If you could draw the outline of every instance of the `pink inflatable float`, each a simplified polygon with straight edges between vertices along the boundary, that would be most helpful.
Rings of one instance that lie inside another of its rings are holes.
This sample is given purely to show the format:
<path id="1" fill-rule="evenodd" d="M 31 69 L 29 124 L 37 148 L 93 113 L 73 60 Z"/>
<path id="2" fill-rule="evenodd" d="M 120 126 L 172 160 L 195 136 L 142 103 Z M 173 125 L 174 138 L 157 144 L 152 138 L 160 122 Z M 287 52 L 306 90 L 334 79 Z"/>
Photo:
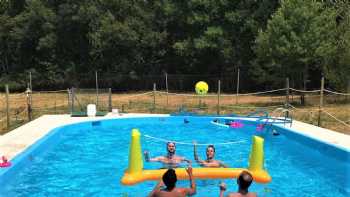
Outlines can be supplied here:
<path id="1" fill-rule="evenodd" d="M 256 130 L 257 131 L 262 131 L 264 128 L 264 124 L 258 124 Z"/>
<path id="2" fill-rule="evenodd" d="M 2 156 L 2 162 L 0 162 L 0 167 L 2 168 L 6 167 L 10 167 L 11 166 L 11 162 L 9 162 L 5 156 Z"/>
<path id="3" fill-rule="evenodd" d="M 243 123 L 239 122 L 231 122 L 230 125 L 231 128 L 242 128 L 243 127 Z"/>

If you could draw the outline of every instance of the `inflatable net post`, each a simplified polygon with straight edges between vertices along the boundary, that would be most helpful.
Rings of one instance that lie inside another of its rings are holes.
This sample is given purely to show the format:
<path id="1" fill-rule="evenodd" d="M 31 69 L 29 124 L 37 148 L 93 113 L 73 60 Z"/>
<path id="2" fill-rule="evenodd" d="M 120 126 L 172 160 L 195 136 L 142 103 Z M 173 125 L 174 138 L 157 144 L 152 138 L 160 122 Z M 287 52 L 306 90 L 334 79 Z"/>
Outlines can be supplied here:
<path id="1" fill-rule="evenodd" d="M 132 129 L 131 140 L 129 154 L 129 160 L 128 173 L 132 174 L 133 173 L 137 173 L 142 172 L 143 168 L 143 163 L 141 149 L 141 144 L 140 137 L 141 135 L 138 129 Z"/>
<path id="2" fill-rule="evenodd" d="M 248 169 L 251 171 L 258 171 L 263 170 L 264 166 L 264 151 L 263 147 L 264 143 L 264 139 L 260 137 L 256 136 L 253 136 L 253 141 L 249 160 L 249 164 Z"/>

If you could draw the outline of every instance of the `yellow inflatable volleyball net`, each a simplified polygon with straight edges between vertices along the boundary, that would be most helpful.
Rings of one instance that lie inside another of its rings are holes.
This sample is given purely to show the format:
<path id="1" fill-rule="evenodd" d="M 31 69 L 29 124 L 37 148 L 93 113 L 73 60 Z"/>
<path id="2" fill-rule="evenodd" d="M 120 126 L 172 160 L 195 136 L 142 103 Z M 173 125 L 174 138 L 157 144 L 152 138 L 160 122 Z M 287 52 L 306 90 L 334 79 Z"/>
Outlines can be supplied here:
<path id="1" fill-rule="evenodd" d="M 222 179 L 237 178 L 242 171 L 245 170 L 249 171 L 252 175 L 255 182 L 262 183 L 267 183 L 271 181 L 271 178 L 267 171 L 263 170 L 264 160 L 264 154 L 263 147 L 264 139 L 257 136 L 253 136 L 253 141 L 250 156 L 248 169 L 242 168 L 193 168 L 193 177 L 196 179 Z M 150 180 L 159 181 L 167 170 L 168 169 L 143 170 L 143 163 L 141 145 L 141 135 L 138 129 L 132 129 L 131 140 L 129 156 L 129 165 L 122 178 L 121 183 L 125 185 L 133 185 L 141 182 Z M 176 168 L 175 171 L 176 171 L 177 179 L 184 180 L 189 178 L 185 168 Z"/>

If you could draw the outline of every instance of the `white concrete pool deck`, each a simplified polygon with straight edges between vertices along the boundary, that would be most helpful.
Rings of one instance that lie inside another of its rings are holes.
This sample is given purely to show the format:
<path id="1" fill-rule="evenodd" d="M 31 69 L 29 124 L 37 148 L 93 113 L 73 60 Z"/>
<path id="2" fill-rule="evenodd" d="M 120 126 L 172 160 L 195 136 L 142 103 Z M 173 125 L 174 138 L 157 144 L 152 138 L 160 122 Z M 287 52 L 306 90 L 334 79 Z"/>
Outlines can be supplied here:
<path id="1" fill-rule="evenodd" d="M 50 131 L 55 128 L 63 125 L 87 121 L 109 119 L 114 119 L 136 117 L 166 117 L 170 115 L 166 114 L 131 114 L 115 115 L 110 113 L 106 116 L 102 117 L 70 117 L 70 115 L 45 115 L 22 126 L 4 135 L 0 136 L 0 156 L 5 155 L 9 159 L 11 159 L 29 147 L 44 136 Z M 291 128 L 300 134 L 314 138 L 320 141 L 335 145 L 344 149 L 348 150 L 350 153 L 350 135 L 348 135 L 318 127 L 298 121 L 294 121 Z M 289 124 L 286 124 L 286 127 L 289 127 Z"/>

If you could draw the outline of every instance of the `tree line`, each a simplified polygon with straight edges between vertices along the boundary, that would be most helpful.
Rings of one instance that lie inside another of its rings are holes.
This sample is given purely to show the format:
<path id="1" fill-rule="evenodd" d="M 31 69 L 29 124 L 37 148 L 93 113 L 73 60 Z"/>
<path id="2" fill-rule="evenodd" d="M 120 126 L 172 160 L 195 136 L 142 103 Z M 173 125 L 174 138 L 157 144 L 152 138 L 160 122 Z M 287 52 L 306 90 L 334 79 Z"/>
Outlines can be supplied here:
<path id="1" fill-rule="evenodd" d="M 69 81 L 80 81 L 87 75 L 93 76 L 96 71 L 107 75 L 113 73 L 115 83 L 125 83 L 129 79 L 142 79 L 142 76 L 170 74 L 174 75 L 197 75 L 234 76 L 239 68 L 244 79 L 248 80 L 252 88 L 284 86 L 285 78 L 289 76 L 292 86 L 305 89 L 319 87 L 321 75 L 326 77 L 327 85 L 339 90 L 346 90 L 350 85 L 350 2 L 345 0 L 161 0 L 1 0 L 0 8 L 0 84 L 10 83 L 14 87 L 22 88 L 26 86 L 28 72 L 31 72 L 38 87 L 53 89 L 58 84 L 63 84 Z"/>

